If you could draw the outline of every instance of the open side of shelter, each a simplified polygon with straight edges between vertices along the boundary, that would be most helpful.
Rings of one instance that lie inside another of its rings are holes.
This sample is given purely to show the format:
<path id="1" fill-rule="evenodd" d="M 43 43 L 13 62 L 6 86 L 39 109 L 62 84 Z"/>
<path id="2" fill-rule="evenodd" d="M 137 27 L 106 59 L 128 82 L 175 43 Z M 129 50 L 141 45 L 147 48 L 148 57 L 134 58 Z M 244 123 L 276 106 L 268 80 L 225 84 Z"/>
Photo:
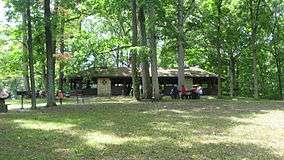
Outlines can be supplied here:
<path id="1" fill-rule="evenodd" d="M 79 89 L 84 95 L 91 96 L 118 96 L 122 95 L 127 96 L 131 94 L 132 87 L 131 68 L 121 67 L 119 68 L 94 68 L 83 71 L 73 76 L 69 77 L 69 81 L 71 93 L 76 93 Z M 201 85 L 203 89 L 204 95 L 216 95 L 218 90 L 217 83 L 217 75 L 213 73 L 204 70 L 196 67 L 185 68 L 185 74 L 186 82 L 185 86 L 191 89 L 193 84 L 197 84 Z M 178 84 L 178 69 L 168 69 L 158 68 L 158 76 L 160 87 L 161 94 L 166 95 L 164 96 L 170 95 L 170 91 L 174 86 Z M 140 83 L 142 86 L 142 79 L 140 75 Z M 143 92 L 142 87 L 141 88 L 141 92 Z"/>

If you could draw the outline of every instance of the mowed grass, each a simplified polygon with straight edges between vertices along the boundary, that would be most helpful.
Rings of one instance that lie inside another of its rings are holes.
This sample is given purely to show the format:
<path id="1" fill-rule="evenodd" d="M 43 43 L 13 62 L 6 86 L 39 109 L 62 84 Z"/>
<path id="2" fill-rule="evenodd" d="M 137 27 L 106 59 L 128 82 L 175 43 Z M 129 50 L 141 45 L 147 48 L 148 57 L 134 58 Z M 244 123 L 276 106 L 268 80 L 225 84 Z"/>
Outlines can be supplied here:
<path id="1" fill-rule="evenodd" d="M 196 159 L 200 160 L 219 159 L 259 159 L 276 160 L 284 159 L 284 102 L 264 101 L 259 102 L 253 101 L 207 100 L 169 101 L 157 103 L 145 102 L 136 102 L 130 99 L 120 97 L 112 99 L 95 99 L 81 105 L 74 105 L 68 104 L 52 108 L 21 112 L 14 111 L 4 114 L 0 114 L 0 160 L 39 159 L 103 159 L 107 160 L 118 159 Z"/>

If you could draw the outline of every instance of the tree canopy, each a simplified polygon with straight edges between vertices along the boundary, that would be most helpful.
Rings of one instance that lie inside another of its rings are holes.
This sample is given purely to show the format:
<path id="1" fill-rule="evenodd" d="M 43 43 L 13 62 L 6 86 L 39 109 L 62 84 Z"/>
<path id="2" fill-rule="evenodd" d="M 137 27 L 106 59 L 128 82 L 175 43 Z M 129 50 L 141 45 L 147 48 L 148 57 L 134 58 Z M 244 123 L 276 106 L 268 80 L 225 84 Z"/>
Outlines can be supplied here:
<path id="1" fill-rule="evenodd" d="M 220 79 L 223 79 L 223 84 L 219 84 L 221 95 L 240 96 L 273 99 L 283 99 L 283 95 L 284 39 L 284 0 L 181 0 L 177 1 L 167 0 L 91 0 L 77 1 L 51 0 L 49 5 L 50 9 L 50 23 L 47 23 L 45 5 L 47 0 L 31 1 L 27 4 L 20 0 L 3 0 L 5 6 L 6 18 L 9 23 L 0 25 L 0 74 L 1 88 L 8 88 L 12 91 L 19 89 L 21 85 L 18 80 L 24 81 L 25 77 L 29 82 L 29 68 L 28 63 L 29 55 L 26 49 L 27 43 L 24 37 L 27 36 L 27 25 L 25 17 L 27 6 L 30 5 L 31 13 L 33 63 L 37 90 L 47 90 L 50 83 L 54 83 L 54 88 L 68 89 L 63 81 L 68 76 L 90 68 L 109 67 L 129 67 L 134 65 L 132 61 L 136 58 L 137 68 L 146 62 L 150 64 L 148 68 L 153 66 L 167 68 L 183 68 L 196 66 L 218 74 Z M 142 8 L 145 13 L 144 30 L 145 43 L 141 43 L 143 37 L 138 14 Z M 47 27 L 49 27 L 52 34 L 49 49 L 45 40 L 48 38 Z M 51 53 L 52 62 L 47 59 L 47 51 Z M 133 24 L 133 17 L 136 17 L 137 22 Z M 132 5 L 137 4 L 136 10 Z M 50 67 L 54 70 L 49 73 Z M 137 33 L 132 31 L 137 28 Z M 53 77 L 47 77 L 53 73 Z M 154 85 L 155 80 L 151 79 Z"/>

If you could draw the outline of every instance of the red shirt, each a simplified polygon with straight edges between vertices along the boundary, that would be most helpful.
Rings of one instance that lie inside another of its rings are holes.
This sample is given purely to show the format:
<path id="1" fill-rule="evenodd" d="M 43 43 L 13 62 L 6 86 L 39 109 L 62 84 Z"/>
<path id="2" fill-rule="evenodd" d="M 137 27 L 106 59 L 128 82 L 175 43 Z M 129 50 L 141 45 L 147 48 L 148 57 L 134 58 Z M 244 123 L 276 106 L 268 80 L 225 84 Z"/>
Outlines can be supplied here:
<path id="1" fill-rule="evenodd" d="M 187 88 L 183 86 L 181 89 L 181 93 L 183 94 L 187 93 Z"/>
<path id="2" fill-rule="evenodd" d="M 59 92 L 58 95 L 59 98 L 62 99 L 64 98 L 64 94 L 61 92 Z"/>

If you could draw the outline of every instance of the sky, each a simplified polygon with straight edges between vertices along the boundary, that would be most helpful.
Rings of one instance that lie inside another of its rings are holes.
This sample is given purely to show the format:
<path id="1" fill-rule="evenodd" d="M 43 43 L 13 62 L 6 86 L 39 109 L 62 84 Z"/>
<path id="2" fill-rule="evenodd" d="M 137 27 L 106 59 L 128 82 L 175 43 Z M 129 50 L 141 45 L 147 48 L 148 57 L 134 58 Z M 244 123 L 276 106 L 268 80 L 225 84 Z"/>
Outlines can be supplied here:
<path id="1" fill-rule="evenodd" d="M 0 0 L 0 23 L 5 23 L 6 22 L 5 13 L 4 4 L 2 0 Z"/>

